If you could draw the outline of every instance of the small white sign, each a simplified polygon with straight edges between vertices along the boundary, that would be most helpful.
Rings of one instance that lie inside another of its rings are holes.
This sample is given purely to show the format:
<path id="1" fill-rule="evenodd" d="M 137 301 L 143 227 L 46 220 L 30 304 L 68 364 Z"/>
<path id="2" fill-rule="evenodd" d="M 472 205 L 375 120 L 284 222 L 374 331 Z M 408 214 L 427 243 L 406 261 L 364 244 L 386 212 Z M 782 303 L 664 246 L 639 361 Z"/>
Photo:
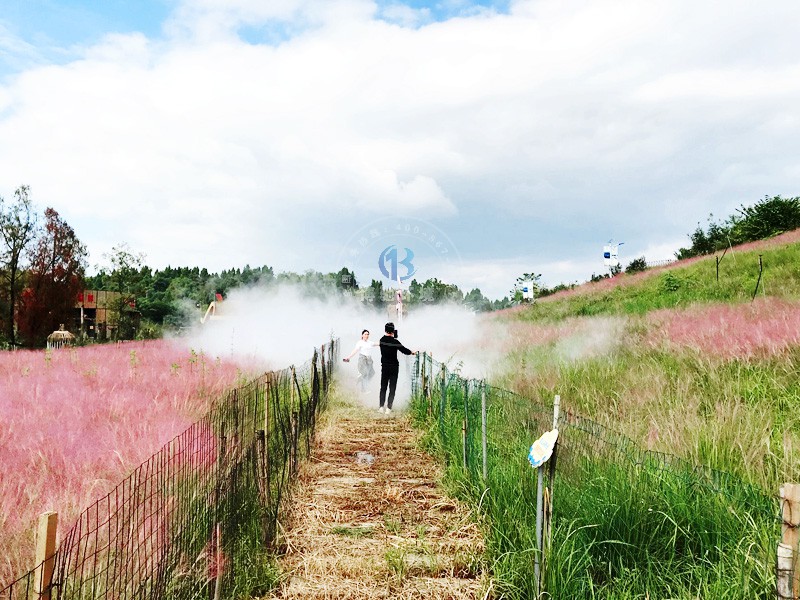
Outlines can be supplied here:
<path id="1" fill-rule="evenodd" d="M 549 460 L 553 452 L 558 436 L 558 430 L 554 429 L 545 433 L 537 440 L 533 444 L 529 449 L 528 460 L 534 468 L 537 468 Z"/>

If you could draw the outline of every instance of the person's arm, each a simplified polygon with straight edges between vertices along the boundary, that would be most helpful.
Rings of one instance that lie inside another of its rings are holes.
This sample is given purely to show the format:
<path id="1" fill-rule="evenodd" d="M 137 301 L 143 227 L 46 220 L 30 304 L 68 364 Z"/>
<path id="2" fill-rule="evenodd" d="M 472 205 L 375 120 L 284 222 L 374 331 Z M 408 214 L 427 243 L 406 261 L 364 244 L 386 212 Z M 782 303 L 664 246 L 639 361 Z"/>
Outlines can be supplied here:
<path id="1" fill-rule="evenodd" d="M 395 339 L 395 342 L 397 346 L 397 349 L 402 353 L 406 355 L 410 355 L 415 353 L 415 352 L 405 347 L 399 340 Z"/>
<path id="2" fill-rule="evenodd" d="M 359 345 L 357 344 L 353 351 L 348 357 L 344 358 L 343 359 L 344 362 L 349 362 L 352 357 L 359 351 Z"/>

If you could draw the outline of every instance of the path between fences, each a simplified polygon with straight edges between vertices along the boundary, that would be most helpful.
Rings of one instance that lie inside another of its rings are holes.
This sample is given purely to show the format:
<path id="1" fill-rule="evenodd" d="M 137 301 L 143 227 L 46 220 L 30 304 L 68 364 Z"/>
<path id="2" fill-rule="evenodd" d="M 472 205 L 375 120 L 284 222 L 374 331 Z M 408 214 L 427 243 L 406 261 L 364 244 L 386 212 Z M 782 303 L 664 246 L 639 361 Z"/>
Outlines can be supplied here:
<path id="1" fill-rule="evenodd" d="M 334 401 L 319 426 L 311 458 L 303 465 L 293 492 L 281 568 L 285 575 L 281 586 L 269 597 L 320 599 L 424 598 L 451 599 L 485 598 L 490 587 L 488 577 L 483 570 L 483 540 L 472 514 L 462 505 L 445 494 L 438 483 L 441 471 L 432 458 L 418 447 L 418 434 L 404 414 L 388 418 L 374 410 Z"/>

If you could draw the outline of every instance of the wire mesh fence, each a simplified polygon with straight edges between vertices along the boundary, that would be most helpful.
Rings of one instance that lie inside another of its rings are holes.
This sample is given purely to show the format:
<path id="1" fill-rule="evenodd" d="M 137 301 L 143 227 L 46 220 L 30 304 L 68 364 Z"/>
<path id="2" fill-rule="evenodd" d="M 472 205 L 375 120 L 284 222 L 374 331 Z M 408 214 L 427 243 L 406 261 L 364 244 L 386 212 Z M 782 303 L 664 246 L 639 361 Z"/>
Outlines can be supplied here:
<path id="1" fill-rule="evenodd" d="M 552 521 L 545 521 L 545 552 L 538 547 L 535 530 L 537 498 L 536 472 L 526 458 L 531 443 L 553 427 L 553 403 L 536 400 L 464 377 L 422 353 L 414 366 L 412 409 L 416 418 L 428 431 L 428 439 L 445 460 L 447 472 L 476 501 L 491 527 L 487 545 L 498 576 L 498 585 L 508 597 L 535 597 L 544 589 L 548 598 L 603 597 L 603 593 L 621 597 L 683 597 L 675 590 L 696 590 L 690 597 L 775 598 L 775 548 L 780 535 L 779 503 L 776 498 L 728 473 L 692 464 L 674 455 L 645 450 L 620 433 L 568 411 L 561 413 L 556 424 L 559 434 L 556 450 L 544 469 L 548 483 L 543 501 L 552 508 Z M 534 554 L 544 567 L 541 587 L 534 588 Z M 620 594 L 615 585 L 622 585 L 631 595 Z"/>
<path id="2" fill-rule="evenodd" d="M 314 351 L 314 357 L 301 366 L 268 373 L 228 393 L 212 407 L 208 414 L 170 442 L 121 482 L 113 491 L 87 508 L 61 540 L 53 556 L 0 591 L 0 600 L 26 600 L 30 598 L 139 599 L 234 597 L 243 594 L 241 576 L 257 555 L 274 546 L 287 490 L 300 462 L 310 451 L 317 415 L 325 406 L 339 349 L 337 340 Z"/>

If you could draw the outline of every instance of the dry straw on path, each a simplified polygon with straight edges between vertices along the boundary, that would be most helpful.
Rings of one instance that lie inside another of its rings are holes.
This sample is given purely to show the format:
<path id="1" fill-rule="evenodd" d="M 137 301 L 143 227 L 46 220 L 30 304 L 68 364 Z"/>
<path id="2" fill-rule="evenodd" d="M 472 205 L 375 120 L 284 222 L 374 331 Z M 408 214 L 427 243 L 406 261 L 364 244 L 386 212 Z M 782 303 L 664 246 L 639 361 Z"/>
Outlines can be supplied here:
<path id="1" fill-rule="evenodd" d="M 415 432 L 405 416 L 387 418 L 373 410 L 334 403 L 320 427 L 311 460 L 305 464 L 293 494 L 291 514 L 285 534 L 285 554 L 281 566 L 286 576 L 273 598 L 336 599 L 411 598 L 462 599 L 487 597 L 490 586 L 483 569 L 483 540 L 472 514 L 442 491 L 437 483 L 440 473 L 432 458 L 419 449 Z"/>

